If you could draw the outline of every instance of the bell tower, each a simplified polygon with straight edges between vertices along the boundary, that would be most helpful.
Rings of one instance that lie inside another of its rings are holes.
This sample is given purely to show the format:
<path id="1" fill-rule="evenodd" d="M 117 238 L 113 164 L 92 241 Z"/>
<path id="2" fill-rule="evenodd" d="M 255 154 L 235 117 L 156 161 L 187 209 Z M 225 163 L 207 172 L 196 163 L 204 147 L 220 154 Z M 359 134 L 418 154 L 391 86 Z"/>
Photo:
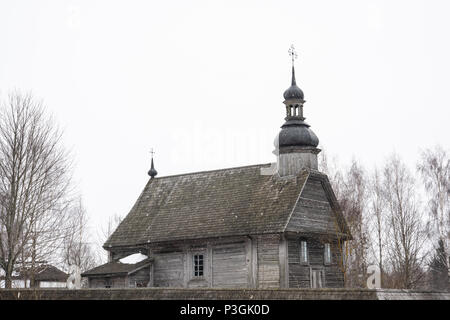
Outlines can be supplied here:
<path id="1" fill-rule="evenodd" d="M 297 57 L 294 47 L 290 46 L 289 52 L 292 62 L 292 74 L 291 85 L 284 93 L 284 102 L 286 109 L 285 123 L 281 126 L 281 130 L 274 141 L 275 148 L 274 152 L 277 157 L 277 171 L 280 176 L 295 175 L 303 168 L 307 168 L 317 170 L 318 166 L 317 155 L 321 150 L 317 148 L 319 140 L 310 127 L 304 120 L 306 119 L 303 114 L 303 106 L 305 102 L 303 91 L 296 85 L 294 62 Z"/>

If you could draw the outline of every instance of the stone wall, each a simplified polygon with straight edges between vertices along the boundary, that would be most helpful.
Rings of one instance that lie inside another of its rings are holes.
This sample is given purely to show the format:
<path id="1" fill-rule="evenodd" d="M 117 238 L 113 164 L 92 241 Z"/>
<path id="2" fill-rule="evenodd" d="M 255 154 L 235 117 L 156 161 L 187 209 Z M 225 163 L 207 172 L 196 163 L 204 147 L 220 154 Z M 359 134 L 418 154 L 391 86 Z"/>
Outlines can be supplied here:
<path id="1" fill-rule="evenodd" d="M 174 300 L 201 300 L 205 299 L 218 300 L 400 300 L 423 299 L 441 299 L 450 300 L 450 292 L 441 292 L 402 290 L 378 290 L 356 289 L 253 289 L 249 290 L 243 289 L 188 289 L 166 288 L 150 288 L 120 289 L 83 289 L 79 290 L 57 289 L 0 289 L 0 300 L 113 300 Z"/>

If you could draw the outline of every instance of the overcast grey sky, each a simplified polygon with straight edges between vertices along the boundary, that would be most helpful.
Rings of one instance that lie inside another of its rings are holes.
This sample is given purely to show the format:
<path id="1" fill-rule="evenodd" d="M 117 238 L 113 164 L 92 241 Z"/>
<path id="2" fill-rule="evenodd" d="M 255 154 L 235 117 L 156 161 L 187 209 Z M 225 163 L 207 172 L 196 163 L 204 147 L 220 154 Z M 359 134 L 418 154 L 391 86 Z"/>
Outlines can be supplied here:
<path id="1" fill-rule="evenodd" d="M 272 151 L 274 138 L 283 122 L 285 113 L 282 94 L 290 84 L 290 61 L 287 50 L 294 43 L 299 55 L 296 65 L 297 83 L 305 94 L 305 117 L 328 154 L 336 154 L 343 164 L 356 157 L 369 167 L 379 164 L 395 149 L 412 168 L 418 158 L 419 149 L 439 143 L 448 149 L 450 106 L 449 98 L 450 78 L 450 2 L 445 0 L 323 1 L 147 1 L 67 0 L 41 1 L 0 0 L 0 93 L 3 97 L 12 89 L 32 90 L 35 96 L 43 100 L 65 131 L 65 142 L 77 156 L 75 176 L 93 224 L 98 226 L 114 214 L 126 215 L 145 185 L 150 162 L 149 149 L 156 148 L 155 164 L 160 176 L 275 161 Z"/>

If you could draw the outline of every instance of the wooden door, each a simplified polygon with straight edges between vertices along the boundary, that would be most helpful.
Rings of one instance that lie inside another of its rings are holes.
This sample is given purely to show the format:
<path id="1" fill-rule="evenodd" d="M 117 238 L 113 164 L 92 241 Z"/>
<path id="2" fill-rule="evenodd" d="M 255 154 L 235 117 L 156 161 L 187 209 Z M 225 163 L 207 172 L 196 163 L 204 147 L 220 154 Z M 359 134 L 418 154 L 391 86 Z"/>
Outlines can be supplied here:
<path id="1" fill-rule="evenodd" d="M 310 270 L 310 278 L 311 288 L 322 288 L 323 286 L 324 278 L 323 280 L 324 274 L 324 273 L 322 269 L 318 269 L 312 268 Z"/>

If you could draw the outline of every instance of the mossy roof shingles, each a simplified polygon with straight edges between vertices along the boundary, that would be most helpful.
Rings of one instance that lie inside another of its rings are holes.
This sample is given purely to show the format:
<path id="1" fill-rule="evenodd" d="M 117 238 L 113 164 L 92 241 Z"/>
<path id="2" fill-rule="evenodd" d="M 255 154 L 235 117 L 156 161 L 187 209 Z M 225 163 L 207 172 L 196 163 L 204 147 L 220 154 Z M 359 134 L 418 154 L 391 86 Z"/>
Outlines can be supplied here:
<path id="1" fill-rule="evenodd" d="M 267 168 L 271 164 L 266 164 L 171 176 L 150 179 L 130 212 L 107 241 L 103 247 L 127 246 L 148 243 L 179 240 L 282 232 L 284 229 L 308 175 L 308 171 L 304 170 L 294 177 L 281 178 L 277 175 L 261 175 L 261 168 Z"/>
<path id="2" fill-rule="evenodd" d="M 145 259 L 145 260 L 132 264 L 121 263 L 120 261 L 114 261 L 98 266 L 83 273 L 82 276 L 108 275 L 117 275 L 121 274 L 125 275 L 136 270 L 138 270 L 150 264 L 153 261 L 150 259 Z"/>

